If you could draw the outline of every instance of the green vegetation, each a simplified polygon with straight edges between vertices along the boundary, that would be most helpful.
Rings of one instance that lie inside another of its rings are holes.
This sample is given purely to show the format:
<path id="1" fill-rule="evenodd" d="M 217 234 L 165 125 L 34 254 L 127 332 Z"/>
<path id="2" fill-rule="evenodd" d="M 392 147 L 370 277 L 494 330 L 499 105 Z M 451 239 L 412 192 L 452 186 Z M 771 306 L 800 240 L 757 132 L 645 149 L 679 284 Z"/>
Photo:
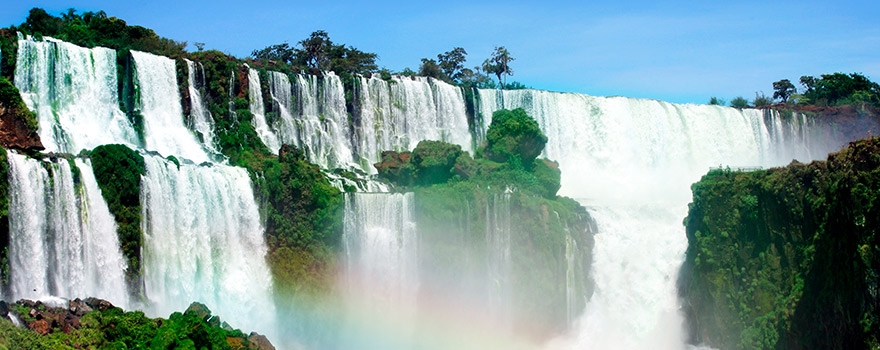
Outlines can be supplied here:
<path id="1" fill-rule="evenodd" d="M 15 29 L 25 34 L 33 35 L 38 37 L 49 36 L 81 46 L 88 47 L 100 46 L 120 50 L 135 50 L 173 57 L 179 57 L 185 53 L 186 42 L 178 42 L 158 36 L 153 30 L 139 26 L 130 26 L 124 21 L 115 17 L 108 17 L 104 11 L 86 12 L 78 15 L 74 9 L 70 9 L 59 17 L 52 16 L 42 9 L 38 8 L 32 8 L 25 22 Z"/>
<path id="2" fill-rule="evenodd" d="M 863 75 L 856 73 L 849 74 L 837 73 L 832 74 L 823 74 L 818 78 L 810 76 L 804 76 L 800 78 L 800 82 L 804 86 L 805 90 L 803 94 L 804 100 L 820 106 L 857 105 L 869 104 L 876 107 L 880 105 L 880 85 L 871 81 Z"/>
<path id="3" fill-rule="evenodd" d="M 114 216 L 118 226 L 117 231 L 122 252 L 127 261 L 126 280 L 132 293 L 140 294 L 140 286 L 138 282 L 141 271 L 140 259 L 143 236 L 141 225 L 142 216 L 140 198 L 140 180 L 146 171 L 143 157 L 137 152 L 123 145 L 103 145 L 97 147 L 88 153 L 96 179 L 111 212 Z"/>
<path id="4" fill-rule="evenodd" d="M 694 196 L 686 221 L 689 246 L 678 290 L 690 301 L 686 310 L 691 322 L 693 342 L 729 349 L 810 348 L 842 349 L 873 348 L 880 346 L 880 301 L 875 293 L 880 283 L 880 236 L 877 231 L 880 215 L 880 138 L 852 142 L 847 149 L 829 156 L 828 161 L 808 164 L 791 163 L 788 167 L 751 172 L 712 170 L 692 187 Z"/>
<path id="5" fill-rule="evenodd" d="M 873 82 L 864 75 L 857 73 L 846 74 L 842 73 L 835 73 L 831 74 L 823 74 L 818 77 L 808 76 L 801 76 L 800 83 L 804 89 L 802 93 L 798 93 L 797 89 L 792 82 L 787 79 L 783 79 L 772 83 L 774 92 L 771 98 L 756 92 L 756 96 L 751 105 L 758 108 L 769 107 L 786 111 L 798 110 L 798 111 L 814 109 L 818 107 L 858 106 L 862 109 L 875 108 L 880 108 L 880 84 Z M 741 96 L 731 100 L 730 106 L 741 108 L 750 106 Z M 725 105 L 725 100 L 712 96 L 708 104 L 715 105 Z M 779 101 L 781 104 L 773 105 L 774 100 Z"/>
<path id="6" fill-rule="evenodd" d="M 783 79 L 773 83 L 774 94 L 773 95 L 773 99 L 780 99 L 783 103 L 787 103 L 789 97 L 797 92 L 795 86 L 787 79 Z"/>
<path id="7" fill-rule="evenodd" d="M 27 129 L 32 132 L 36 132 L 39 126 L 36 115 L 28 109 L 21 97 L 19 90 L 8 80 L 4 77 L 0 77 L 0 110 L 5 109 L 7 113 L 17 116 L 24 119 Z"/>
<path id="8" fill-rule="evenodd" d="M 493 113 L 492 122 L 487 132 L 487 144 L 483 152 L 485 157 L 496 162 L 506 162 L 515 167 L 523 167 L 530 169 L 536 158 L 543 150 L 547 140 L 536 121 L 527 115 L 523 109 L 519 108 L 511 111 L 507 110 L 500 110 Z"/>
<path id="9" fill-rule="evenodd" d="M 506 77 L 503 81 L 501 76 L 513 76 L 513 71 L 509 64 L 511 62 L 515 60 L 504 46 L 496 46 L 492 56 L 484 61 L 481 68 L 488 74 L 494 74 L 498 79 L 499 85 L 504 86 L 506 82 Z"/>
<path id="10" fill-rule="evenodd" d="M 52 323 L 46 323 L 51 328 L 48 334 L 42 335 L 33 330 L 16 327 L 7 318 L 0 318 L 0 349 L 191 349 L 245 349 L 259 344 L 260 338 L 245 335 L 242 331 L 233 329 L 210 312 L 204 305 L 194 303 L 183 313 L 175 312 L 167 319 L 152 319 L 147 317 L 141 311 L 125 312 L 117 307 L 110 307 L 104 310 L 97 309 L 86 313 L 74 323 L 63 330 L 59 323 L 68 323 L 73 315 L 63 315 L 65 310 L 51 310 L 40 304 L 33 308 L 18 304 L 11 305 L 13 310 L 20 318 L 28 320 L 27 312 L 32 309 L 48 316 Z M 56 313 L 61 316 L 51 317 Z"/>
<path id="11" fill-rule="evenodd" d="M 503 110 L 495 113 L 489 129 L 489 142 L 472 158 L 458 146 L 438 141 L 421 141 L 411 153 L 384 152 L 382 162 L 376 164 L 379 174 L 401 189 L 415 192 L 415 204 L 421 244 L 429 244 L 433 249 L 420 252 L 420 268 L 430 272 L 438 285 L 467 287 L 467 272 L 486 271 L 488 261 L 509 272 L 487 277 L 510 292 L 511 319 L 516 329 L 542 336 L 561 331 L 570 317 L 566 295 L 566 277 L 569 272 L 576 276 L 573 287 L 579 295 L 590 295 L 592 286 L 584 283 L 591 262 L 592 236 L 590 229 L 591 220 L 585 209 L 572 199 L 557 196 L 561 174 L 556 163 L 545 159 L 536 159 L 547 140 L 533 119 L 520 109 L 512 111 Z M 509 243 L 509 255 L 505 257 L 493 256 L 502 246 L 503 240 Z M 576 246 L 581 250 L 571 262 L 566 261 L 566 252 Z M 584 308 L 583 300 L 572 300 L 574 311 Z M 482 157 L 491 153 L 492 159 Z"/>

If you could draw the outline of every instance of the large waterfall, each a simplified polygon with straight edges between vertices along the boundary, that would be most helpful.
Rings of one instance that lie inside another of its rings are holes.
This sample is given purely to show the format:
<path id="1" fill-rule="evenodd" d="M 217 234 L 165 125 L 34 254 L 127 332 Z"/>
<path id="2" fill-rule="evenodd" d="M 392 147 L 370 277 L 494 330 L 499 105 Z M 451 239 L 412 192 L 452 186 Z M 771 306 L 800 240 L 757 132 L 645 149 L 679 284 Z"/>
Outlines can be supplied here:
<path id="1" fill-rule="evenodd" d="M 681 220 L 686 216 L 690 195 L 689 186 L 712 167 L 753 168 L 785 165 L 793 159 L 804 161 L 823 158 L 848 142 L 829 125 L 812 124 L 800 116 L 788 118 L 756 110 L 700 105 L 677 105 L 658 101 L 617 97 L 592 97 L 586 95 L 529 90 L 504 91 L 480 90 L 481 114 L 489 126 L 492 111 L 502 108 L 523 108 L 536 119 L 549 140 L 544 155 L 559 162 L 563 175 L 561 193 L 575 198 L 588 208 L 598 224 L 592 273 L 597 289 L 571 334 L 552 343 L 559 348 L 680 349 L 685 338 L 675 284 L 687 244 Z"/>
<path id="2" fill-rule="evenodd" d="M 125 263 L 120 251 L 116 231 L 116 224 L 101 195 L 89 164 L 84 161 L 76 160 L 79 182 L 75 182 L 71 163 L 64 159 L 44 163 L 9 151 L 7 155 L 9 160 L 10 202 L 9 208 L 10 234 L 10 288 L 13 298 L 39 298 L 53 296 L 73 298 L 97 295 L 123 307 L 129 305 L 124 280 Z"/>
<path id="3" fill-rule="evenodd" d="M 165 315 L 184 309 L 193 301 L 201 301 L 236 327 L 250 327 L 265 333 L 274 334 L 274 306 L 271 299 L 272 281 L 265 259 L 266 249 L 259 212 L 253 196 L 249 177 L 244 169 L 224 166 L 199 166 L 173 163 L 154 156 L 146 156 L 145 160 L 147 173 L 141 187 L 145 221 L 143 259 L 146 296 L 153 305 L 154 315 Z"/>
<path id="4" fill-rule="evenodd" d="M 145 126 L 144 135 L 149 150 L 157 150 L 164 156 L 175 155 L 185 159 L 177 163 L 145 155 L 146 175 L 141 184 L 141 200 L 144 212 L 144 236 L 143 260 L 146 295 L 156 315 L 163 315 L 184 308 L 191 302 L 197 300 L 204 303 L 236 327 L 251 327 L 265 334 L 274 335 L 274 309 L 271 278 L 265 259 L 267 248 L 264 242 L 262 224 L 249 177 L 244 169 L 218 164 L 205 164 L 211 157 L 184 124 L 173 61 L 167 58 L 145 53 L 133 52 Z M 186 160 L 203 164 L 194 165 Z"/>
<path id="5" fill-rule="evenodd" d="M 91 149 L 102 144 L 119 143 L 135 146 L 139 143 L 134 129 L 123 112 L 119 108 L 117 90 L 116 51 L 99 47 L 88 49 L 50 38 L 38 42 L 29 37 L 20 38 L 15 75 L 15 83 L 29 109 L 37 113 L 40 128 L 38 132 L 47 152 L 77 153 L 84 149 Z"/>
<path id="6" fill-rule="evenodd" d="M 27 103 L 38 115 L 41 138 L 49 151 L 74 153 L 105 144 L 124 144 L 140 151 L 146 161 L 146 174 L 141 180 L 144 239 L 142 255 L 144 300 L 131 301 L 124 279 L 125 261 L 121 256 L 115 222 L 101 195 L 88 159 L 37 161 L 12 152 L 8 155 L 10 170 L 10 293 L 6 298 L 43 298 L 51 295 L 71 298 L 95 296 L 125 307 L 144 307 L 154 316 L 166 317 L 173 311 L 181 311 L 194 301 L 202 302 L 233 326 L 257 331 L 274 338 L 276 326 L 271 277 L 265 258 L 264 230 L 249 176 L 245 170 L 211 162 L 219 158 L 213 148 L 213 121 L 202 105 L 198 65 L 189 61 L 191 110 L 188 130 L 183 113 L 174 60 L 133 50 L 134 113 L 143 117 L 143 145 L 118 103 L 116 51 L 101 48 L 87 49 L 49 38 L 40 41 L 20 37 L 15 83 Z M 177 158 L 172 162 L 156 154 Z"/>
<path id="7" fill-rule="evenodd" d="M 460 89 L 438 80 L 421 77 L 406 77 L 396 76 L 390 81 L 385 81 L 375 75 L 371 78 L 360 78 L 359 90 L 360 102 L 360 127 L 354 136 L 356 140 L 355 148 L 360 157 L 367 160 L 369 165 L 379 160 L 381 152 L 387 150 L 412 150 L 421 140 L 440 140 L 460 145 L 464 150 L 472 151 L 472 138 L 469 129 L 463 95 Z M 367 171 L 374 172 L 371 168 Z"/>
<path id="8" fill-rule="evenodd" d="M 586 206 L 598 225 L 591 274 L 597 288 L 592 296 L 575 287 L 585 284 L 576 266 L 585 248 L 567 236 L 556 260 L 569 330 L 544 346 L 552 348 L 681 349 L 685 338 L 675 285 L 687 242 L 681 222 L 691 198 L 689 186 L 711 167 L 766 167 L 823 158 L 849 141 L 830 125 L 811 120 L 802 115 L 784 116 L 774 112 L 701 105 L 682 105 L 650 100 L 526 90 L 476 90 L 472 102 L 460 88 L 433 79 L 417 77 L 357 77 L 347 98 L 341 78 L 329 72 L 319 76 L 248 70 L 250 109 L 258 136 L 274 153 L 285 143 L 302 147 L 311 161 L 326 169 L 345 168 L 371 174 L 383 150 L 411 150 L 422 140 L 445 140 L 471 152 L 482 142 L 493 111 L 520 107 L 537 120 L 549 140 L 543 156 L 559 162 L 563 174 L 560 194 L 573 197 Z M 140 151 L 146 162 L 146 174 L 142 177 L 144 306 L 154 316 L 164 316 L 199 300 L 233 325 L 271 335 L 285 332 L 276 315 L 263 226 L 247 171 L 224 164 L 214 148 L 214 121 L 203 105 L 204 76 L 198 63 L 187 61 L 191 110 L 187 120 L 184 115 L 174 60 L 132 50 L 135 106 L 131 113 L 144 117 L 142 128 L 135 128 L 119 107 L 116 51 L 100 48 L 87 49 L 49 38 L 20 38 L 15 82 L 28 106 L 37 113 L 42 140 L 48 151 L 73 154 L 105 144 L 120 143 Z M 485 214 L 486 236 L 475 244 L 466 225 L 451 222 L 443 253 L 464 260 L 444 261 L 433 255 L 435 238 L 426 239 L 415 221 L 413 194 L 346 194 L 343 244 L 345 313 L 341 346 L 408 348 L 435 341 L 431 348 L 509 348 L 524 345 L 499 339 L 512 334 L 518 272 L 517 222 L 508 194 L 498 194 L 484 205 L 465 208 Z M 9 298 L 100 296 L 122 306 L 134 304 L 124 282 L 125 260 L 121 257 L 113 219 L 100 193 L 88 159 L 53 157 L 38 161 L 10 151 L 10 267 Z M 389 343 L 356 333 L 378 330 L 396 338 Z M 445 263 L 466 267 L 474 271 L 432 271 Z M 475 344 L 462 341 L 474 333 L 497 339 Z M 447 332 L 425 334 L 438 318 Z M 395 323 L 383 324 L 369 315 L 386 315 Z M 473 103 L 476 114 L 469 117 L 467 103 Z"/>

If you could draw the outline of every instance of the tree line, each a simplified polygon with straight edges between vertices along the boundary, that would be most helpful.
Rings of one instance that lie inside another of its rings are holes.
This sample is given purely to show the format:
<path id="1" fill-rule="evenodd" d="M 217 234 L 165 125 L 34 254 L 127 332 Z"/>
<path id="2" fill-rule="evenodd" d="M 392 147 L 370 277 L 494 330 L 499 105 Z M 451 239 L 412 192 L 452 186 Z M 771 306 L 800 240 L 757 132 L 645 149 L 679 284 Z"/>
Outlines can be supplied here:
<path id="1" fill-rule="evenodd" d="M 387 79 L 392 75 L 415 76 L 423 76 L 435 78 L 456 85 L 481 88 L 525 88 L 518 82 L 507 83 L 506 78 L 514 74 L 510 64 L 515 59 L 504 46 L 496 46 L 490 56 L 481 65 L 470 68 L 465 67 L 468 53 L 463 47 L 456 47 L 449 51 L 437 55 L 436 59 L 422 58 L 417 72 L 407 67 L 394 73 L 386 68 L 379 69 L 376 61 L 379 55 L 361 51 L 351 46 L 333 43 L 326 31 L 319 30 L 314 32 L 307 38 L 300 41 L 293 47 L 287 42 L 268 46 L 252 52 L 250 59 L 267 62 L 272 65 L 284 65 L 294 69 L 305 70 L 318 74 L 322 71 L 331 71 L 342 73 L 368 75 L 376 73 Z M 497 84 L 492 78 L 493 74 L 497 79 Z"/>
<path id="2" fill-rule="evenodd" d="M 785 105 L 830 107 L 848 105 L 880 107 L 880 86 L 862 74 L 858 73 L 839 73 L 823 74 L 818 77 L 812 76 L 803 76 L 798 80 L 803 90 L 799 90 L 789 79 L 783 79 L 772 83 L 773 91 L 772 98 L 766 96 L 762 93 L 756 93 L 755 99 L 751 102 L 740 96 L 733 99 L 729 102 L 729 106 L 738 108 L 759 107 L 766 107 L 778 102 Z M 708 102 L 712 105 L 726 105 L 728 101 L 712 96 Z"/>

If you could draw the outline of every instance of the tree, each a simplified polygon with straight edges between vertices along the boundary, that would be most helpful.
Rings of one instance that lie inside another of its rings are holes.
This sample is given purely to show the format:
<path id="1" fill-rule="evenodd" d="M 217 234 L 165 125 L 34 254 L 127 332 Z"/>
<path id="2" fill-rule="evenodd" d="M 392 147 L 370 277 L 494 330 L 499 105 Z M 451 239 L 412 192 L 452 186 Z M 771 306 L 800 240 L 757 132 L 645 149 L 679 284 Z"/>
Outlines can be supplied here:
<path id="1" fill-rule="evenodd" d="M 772 83 L 774 91 L 773 99 L 781 99 L 783 103 L 787 103 L 789 97 L 793 94 L 797 93 L 797 90 L 793 84 L 787 79 L 782 79 L 782 80 Z"/>
<path id="2" fill-rule="evenodd" d="M 856 103 L 861 103 L 880 100 L 880 85 L 870 80 L 862 74 L 855 73 L 849 74 L 836 73 L 832 74 L 823 74 L 818 78 L 810 76 L 804 76 L 800 78 L 800 82 L 805 88 L 804 96 L 810 101 L 819 105 L 828 105 L 832 106 L 836 105 Z"/>
<path id="3" fill-rule="evenodd" d="M 723 106 L 727 104 L 726 100 L 712 96 L 710 99 L 708 104 L 711 105 L 716 105 Z"/>
<path id="4" fill-rule="evenodd" d="M 511 62 L 515 60 L 504 46 L 496 46 L 491 58 L 484 61 L 482 68 L 488 74 L 493 74 L 497 76 L 499 83 L 499 85 L 504 86 L 505 81 L 502 81 L 502 75 L 513 76 L 513 71 L 509 64 Z"/>
<path id="5" fill-rule="evenodd" d="M 453 50 L 437 55 L 438 59 L 437 61 L 439 67 L 445 76 L 449 78 L 449 82 L 461 82 L 464 72 L 464 63 L 466 59 L 467 52 L 462 47 L 455 47 Z"/>
<path id="6" fill-rule="evenodd" d="M 325 70 L 329 64 L 329 60 L 327 54 L 332 44 L 326 31 L 319 30 L 312 33 L 310 37 L 299 42 L 302 49 L 297 52 L 300 60 L 307 66 L 311 68 L 315 68 L 321 70 Z"/>
<path id="7" fill-rule="evenodd" d="M 443 80 L 447 77 L 442 70 L 435 60 L 431 59 L 423 58 L 421 60 L 422 62 L 420 66 L 418 75 L 423 76 L 430 77 Z"/>
<path id="8" fill-rule="evenodd" d="M 730 101 L 730 106 L 736 108 L 745 108 L 749 107 L 749 103 L 748 100 L 741 96 L 737 96 Z"/>
<path id="9" fill-rule="evenodd" d="M 486 158 L 498 162 L 506 162 L 514 166 L 530 169 L 536 159 L 542 152 L 548 139 L 541 130 L 538 123 L 521 108 L 511 110 L 499 110 L 493 113 L 492 120 L 486 135 L 486 147 L 484 151 Z"/>
<path id="10" fill-rule="evenodd" d="M 762 91 L 760 94 L 756 91 L 756 96 L 752 104 L 756 107 L 761 107 L 768 106 L 772 104 L 772 99 L 768 98 Z"/>
<path id="11" fill-rule="evenodd" d="M 281 44 L 272 45 L 260 50 L 254 50 L 251 55 L 254 59 L 261 60 L 274 61 L 292 65 L 296 57 L 296 51 L 287 44 L 289 43 L 285 42 Z"/>

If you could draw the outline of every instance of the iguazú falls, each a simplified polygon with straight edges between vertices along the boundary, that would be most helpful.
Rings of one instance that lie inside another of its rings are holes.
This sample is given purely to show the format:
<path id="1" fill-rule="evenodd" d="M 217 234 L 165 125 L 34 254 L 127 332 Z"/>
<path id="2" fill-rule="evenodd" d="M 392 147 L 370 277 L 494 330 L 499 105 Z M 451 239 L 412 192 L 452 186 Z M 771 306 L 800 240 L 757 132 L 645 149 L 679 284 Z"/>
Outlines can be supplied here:
<path id="1" fill-rule="evenodd" d="M 22 299 L 52 301 L 93 297 L 154 317 L 167 317 L 198 301 L 223 320 L 223 327 L 261 333 L 278 349 L 679 349 L 713 346 L 709 336 L 690 334 L 689 298 L 680 291 L 680 277 L 689 243 L 684 223 L 694 200 L 691 186 L 709 171 L 757 171 L 823 159 L 878 128 L 877 117 L 819 118 L 807 112 L 674 103 L 642 98 L 606 97 L 543 90 L 464 87 L 431 77 L 288 70 L 258 61 L 235 61 L 219 53 L 170 57 L 142 51 L 81 46 L 56 38 L 16 33 L 12 84 L 26 107 L 33 113 L 41 149 L 7 145 L 5 155 L 7 179 L 0 298 L 10 304 Z M 493 145 L 493 119 L 519 110 L 532 119 L 545 137 L 539 145 L 525 144 L 536 152 L 529 158 L 502 154 Z"/>

